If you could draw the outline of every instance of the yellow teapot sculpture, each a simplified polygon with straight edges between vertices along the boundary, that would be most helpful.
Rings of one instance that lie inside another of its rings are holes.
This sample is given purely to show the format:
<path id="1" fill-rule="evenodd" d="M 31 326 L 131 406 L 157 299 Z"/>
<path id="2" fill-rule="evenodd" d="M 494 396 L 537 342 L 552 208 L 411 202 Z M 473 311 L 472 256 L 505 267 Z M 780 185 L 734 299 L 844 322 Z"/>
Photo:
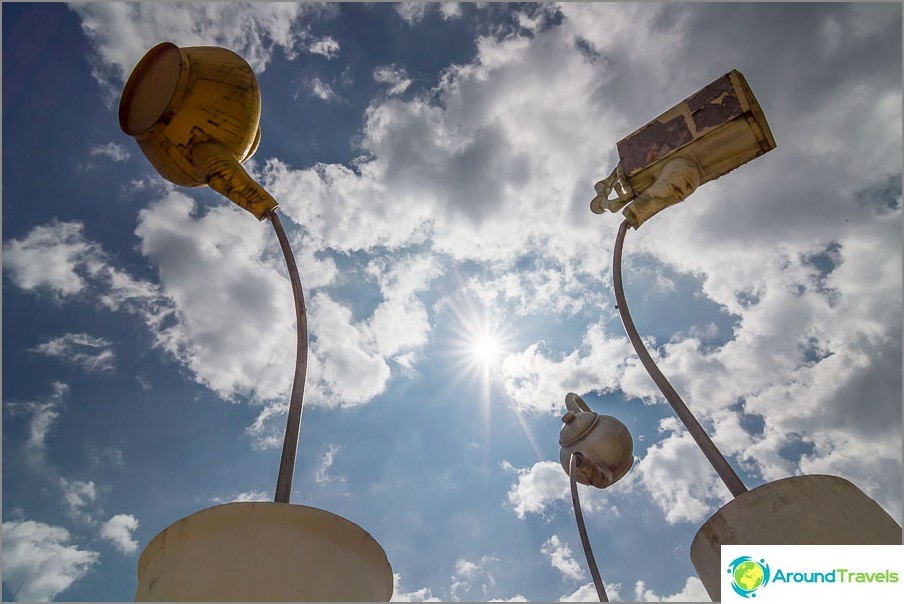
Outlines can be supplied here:
<path id="1" fill-rule="evenodd" d="M 248 175 L 240 165 L 254 154 L 260 141 L 261 94 L 253 70 L 243 58 L 228 49 L 217 47 L 179 47 L 170 42 L 162 42 L 148 51 L 135 67 L 124 88 L 119 109 L 119 122 L 123 131 L 134 138 L 152 165 L 165 179 L 180 186 L 195 187 L 207 185 L 262 220 L 279 205 L 276 200 Z"/>

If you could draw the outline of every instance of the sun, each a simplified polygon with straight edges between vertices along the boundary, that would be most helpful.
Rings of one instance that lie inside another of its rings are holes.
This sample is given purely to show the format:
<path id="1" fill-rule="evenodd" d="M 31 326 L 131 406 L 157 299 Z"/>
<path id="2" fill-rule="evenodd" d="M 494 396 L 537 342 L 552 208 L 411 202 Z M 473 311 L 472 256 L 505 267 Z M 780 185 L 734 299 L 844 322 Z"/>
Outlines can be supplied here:
<path id="1" fill-rule="evenodd" d="M 451 363 L 450 368 L 462 379 L 472 378 L 481 385 L 481 389 L 489 396 L 492 384 L 501 381 L 507 359 L 512 354 L 515 335 L 511 327 L 505 320 L 504 314 L 497 309 L 475 304 L 473 300 L 464 299 L 448 306 L 454 314 L 454 320 L 451 324 L 452 332 L 447 349 Z"/>
<path id="2" fill-rule="evenodd" d="M 499 336 L 488 331 L 484 331 L 473 335 L 469 347 L 469 352 L 472 356 L 474 360 L 485 366 L 492 365 L 496 363 L 500 358 L 502 354 L 502 346 Z"/>

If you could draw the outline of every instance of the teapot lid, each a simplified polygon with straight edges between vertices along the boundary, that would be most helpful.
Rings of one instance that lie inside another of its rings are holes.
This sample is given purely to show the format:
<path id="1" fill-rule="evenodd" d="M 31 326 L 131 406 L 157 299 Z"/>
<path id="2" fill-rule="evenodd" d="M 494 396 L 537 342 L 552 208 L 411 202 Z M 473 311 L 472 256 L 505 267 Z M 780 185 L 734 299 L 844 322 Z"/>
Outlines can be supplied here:
<path id="1" fill-rule="evenodd" d="M 584 437 L 599 421 L 599 415 L 594 412 L 583 411 L 575 413 L 574 411 L 568 411 L 562 418 L 564 424 L 560 432 L 559 439 L 560 446 L 566 446 L 570 445 Z"/>

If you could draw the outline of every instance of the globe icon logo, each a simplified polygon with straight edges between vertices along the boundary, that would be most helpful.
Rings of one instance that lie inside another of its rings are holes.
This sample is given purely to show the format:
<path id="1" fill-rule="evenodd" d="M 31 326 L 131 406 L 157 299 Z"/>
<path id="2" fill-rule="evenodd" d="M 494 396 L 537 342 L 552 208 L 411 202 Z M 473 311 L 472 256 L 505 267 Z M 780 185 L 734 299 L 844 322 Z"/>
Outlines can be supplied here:
<path id="1" fill-rule="evenodd" d="M 763 560 L 756 561 L 748 556 L 741 556 L 732 561 L 727 570 L 732 579 L 732 587 L 737 594 L 743 597 L 748 598 L 756 597 L 755 591 L 768 584 L 770 576 L 770 572 L 768 564 Z"/>

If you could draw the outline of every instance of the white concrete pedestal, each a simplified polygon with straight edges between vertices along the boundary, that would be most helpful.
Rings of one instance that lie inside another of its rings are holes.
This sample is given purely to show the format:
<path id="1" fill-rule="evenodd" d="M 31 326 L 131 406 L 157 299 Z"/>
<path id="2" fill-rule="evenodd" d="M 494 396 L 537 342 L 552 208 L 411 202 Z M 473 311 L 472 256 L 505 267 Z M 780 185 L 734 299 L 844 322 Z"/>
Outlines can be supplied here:
<path id="1" fill-rule="evenodd" d="M 694 537 L 690 550 L 691 561 L 712 600 L 721 601 L 720 582 L 725 569 L 721 568 L 720 545 L 833 545 L 902 544 L 902 529 L 888 513 L 852 483 L 840 477 L 824 475 L 808 475 L 781 479 L 760 486 L 740 495 L 721 508 L 705 522 Z"/>
<path id="2" fill-rule="evenodd" d="M 369 534 L 357 525 L 330 512 L 306 506 L 267 502 L 244 502 L 226 504 L 202 510 L 170 525 L 148 544 L 139 558 L 136 601 L 389 601 L 393 588 L 392 571 L 384 550 Z"/>

